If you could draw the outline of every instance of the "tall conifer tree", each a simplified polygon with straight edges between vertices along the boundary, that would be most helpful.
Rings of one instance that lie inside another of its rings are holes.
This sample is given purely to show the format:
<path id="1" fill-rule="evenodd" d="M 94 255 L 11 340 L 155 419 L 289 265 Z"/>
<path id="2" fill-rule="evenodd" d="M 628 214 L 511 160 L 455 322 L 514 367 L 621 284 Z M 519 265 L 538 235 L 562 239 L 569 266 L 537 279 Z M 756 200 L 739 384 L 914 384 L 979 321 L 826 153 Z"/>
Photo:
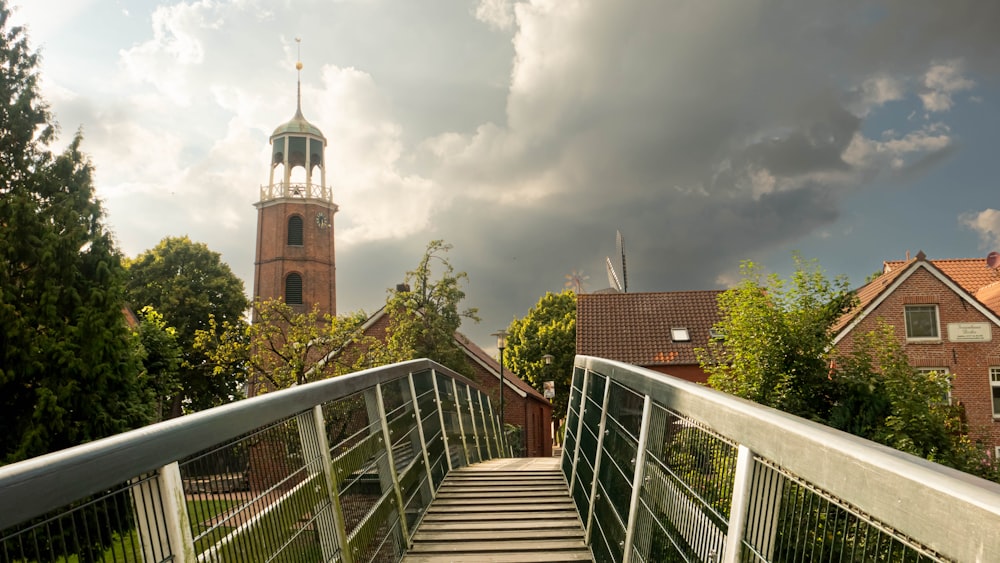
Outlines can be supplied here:
<path id="1" fill-rule="evenodd" d="M 78 132 L 66 151 L 55 156 L 47 148 L 56 131 L 47 107 L 38 92 L 38 55 L 30 50 L 24 29 L 9 25 L 10 10 L 5 0 L 0 0 L 0 225 L 0 429 L 0 463 L 20 460 L 116 433 L 144 424 L 150 419 L 150 401 L 140 377 L 133 346 L 122 312 L 125 273 L 111 234 L 104 228 L 102 208 L 94 193 L 91 165 L 80 150 L 81 136 Z"/>

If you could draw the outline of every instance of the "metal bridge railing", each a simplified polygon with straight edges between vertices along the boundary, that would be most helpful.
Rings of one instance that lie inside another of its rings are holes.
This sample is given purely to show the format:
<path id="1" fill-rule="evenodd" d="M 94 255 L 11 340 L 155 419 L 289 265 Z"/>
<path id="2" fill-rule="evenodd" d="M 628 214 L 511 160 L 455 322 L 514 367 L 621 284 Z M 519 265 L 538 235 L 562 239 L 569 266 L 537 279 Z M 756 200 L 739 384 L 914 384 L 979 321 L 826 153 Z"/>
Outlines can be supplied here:
<path id="1" fill-rule="evenodd" d="M 598 562 L 748 561 L 996 561 L 1000 553 L 1000 485 L 768 408 L 701 386 L 631 365 L 579 355 L 576 361 L 561 465 L 586 528 L 586 537 Z"/>
<path id="2" fill-rule="evenodd" d="M 0 468 L 0 563 L 67 561 L 164 561 L 187 562 L 236 561 L 398 561 L 408 546 L 417 524 L 449 470 L 500 455 L 507 450 L 489 399 L 473 382 L 429 360 L 415 360 L 278 391 Z"/>

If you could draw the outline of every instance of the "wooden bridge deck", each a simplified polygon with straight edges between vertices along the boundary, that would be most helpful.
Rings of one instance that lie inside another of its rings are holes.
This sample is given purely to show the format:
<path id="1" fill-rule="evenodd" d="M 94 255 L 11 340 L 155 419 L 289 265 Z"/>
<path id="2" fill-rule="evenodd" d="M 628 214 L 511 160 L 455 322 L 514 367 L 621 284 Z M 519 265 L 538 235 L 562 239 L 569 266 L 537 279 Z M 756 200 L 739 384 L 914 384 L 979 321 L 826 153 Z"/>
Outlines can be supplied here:
<path id="1" fill-rule="evenodd" d="M 479 562 L 549 562 L 594 561 L 591 552 L 584 542 L 584 530 L 559 467 L 559 458 L 521 458 L 494 460 L 459 469 L 449 474 L 414 534 L 412 547 L 403 559 L 403 563 Z"/>

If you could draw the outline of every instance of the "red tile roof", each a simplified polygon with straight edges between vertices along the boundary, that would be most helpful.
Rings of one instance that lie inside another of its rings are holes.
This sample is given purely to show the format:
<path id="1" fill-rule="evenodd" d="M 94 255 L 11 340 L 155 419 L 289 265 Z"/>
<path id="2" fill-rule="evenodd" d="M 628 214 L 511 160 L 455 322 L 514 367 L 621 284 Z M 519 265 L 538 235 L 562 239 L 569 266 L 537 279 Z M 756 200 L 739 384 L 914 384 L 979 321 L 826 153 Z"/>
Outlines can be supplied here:
<path id="1" fill-rule="evenodd" d="M 986 266 L 984 258 L 927 260 L 922 251 L 914 258 L 909 260 L 887 261 L 883 262 L 883 274 L 856 291 L 859 302 L 857 307 L 840 318 L 832 327 L 835 333 L 839 333 L 853 318 L 881 295 L 886 288 L 890 285 L 917 260 L 924 260 L 945 275 L 995 313 L 1000 314 L 1000 272 Z"/>
<path id="2" fill-rule="evenodd" d="M 717 299 L 723 290 L 635 293 L 579 294 L 577 298 L 577 353 L 617 360 L 643 366 L 668 365 L 698 365 L 694 349 L 705 347 L 710 339 L 709 329 L 720 320 Z M 673 342 L 671 328 L 688 328 L 690 342 Z"/>
<path id="3" fill-rule="evenodd" d="M 984 258 L 968 258 L 964 259 L 954 259 L 928 260 L 934 266 L 968 292 L 974 295 L 980 289 L 995 282 L 1000 281 L 1000 272 L 986 266 Z M 882 270 L 886 272 L 891 270 L 904 269 L 908 262 L 902 261 L 885 261 Z"/>

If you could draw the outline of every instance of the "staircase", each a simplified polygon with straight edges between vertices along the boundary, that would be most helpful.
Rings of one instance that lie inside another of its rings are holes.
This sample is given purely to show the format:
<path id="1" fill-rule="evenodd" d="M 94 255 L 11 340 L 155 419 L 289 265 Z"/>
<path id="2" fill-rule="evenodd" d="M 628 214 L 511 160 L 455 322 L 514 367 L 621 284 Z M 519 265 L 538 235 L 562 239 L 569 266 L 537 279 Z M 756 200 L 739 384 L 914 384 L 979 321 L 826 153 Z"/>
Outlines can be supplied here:
<path id="1" fill-rule="evenodd" d="M 522 458 L 494 460 L 462 468 L 450 473 L 442 485 L 414 535 L 412 546 L 403 559 L 403 563 L 480 562 L 559 562 L 594 561 L 593 556 L 584 541 L 584 530 L 559 467 L 559 458 Z"/>

